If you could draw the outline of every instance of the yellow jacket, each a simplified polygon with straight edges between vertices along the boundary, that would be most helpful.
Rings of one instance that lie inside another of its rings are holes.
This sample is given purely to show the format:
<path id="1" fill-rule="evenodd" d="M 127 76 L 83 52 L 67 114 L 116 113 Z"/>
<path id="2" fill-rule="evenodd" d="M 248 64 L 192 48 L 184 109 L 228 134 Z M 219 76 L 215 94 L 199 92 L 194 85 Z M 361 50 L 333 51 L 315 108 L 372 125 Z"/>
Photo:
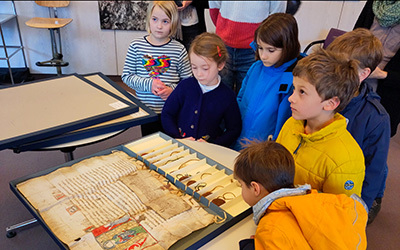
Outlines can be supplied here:
<path id="1" fill-rule="evenodd" d="M 343 194 L 350 195 L 354 193 L 360 196 L 365 173 L 364 157 L 362 151 L 357 143 L 346 128 L 346 121 L 344 117 L 337 113 L 332 123 L 318 131 L 311 134 L 304 134 L 304 121 L 296 120 L 292 117 L 287 120 L 282 129 L 276 141 L 286 147 L 294 156 L 296 167 L 294 183 L 302 185 L 308 183 L 313 188 L 326 193 Z"/>
<path id="2" fill-rule="evenodd" d="M 334 250 L 342 249 L 361 250 L 366 249 L 367 245 L 366 232 L 366 226 L 368 215 L 364 206 L 359 202 L 343 194 L 338 195 L 319 193 L 315 190 L 311 190 L 311 194 L 279 198 L 272 203 L 268 208 L 265 215 L 261 219 L 257 228 L 254 241 L 256 250 L 261 249 L 282 249 L 305 250 L 309 249 Z"/>

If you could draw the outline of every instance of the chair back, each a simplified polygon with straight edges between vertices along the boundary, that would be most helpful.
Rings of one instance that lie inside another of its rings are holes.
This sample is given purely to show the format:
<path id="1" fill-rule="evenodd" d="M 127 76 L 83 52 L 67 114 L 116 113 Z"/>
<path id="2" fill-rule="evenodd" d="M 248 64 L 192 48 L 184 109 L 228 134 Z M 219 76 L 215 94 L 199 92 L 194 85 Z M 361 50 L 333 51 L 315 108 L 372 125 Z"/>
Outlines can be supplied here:
<path id="1" fill-rule="evenodd" d="M 67 7 L 70 3 L 70 1 L 35 1 L 35 3 L 41 6 L 52 8 L 65 7 Z"/>
<path id="2" fill-rule="evenodd" d="M 331 28 L 323 44 L 323 49 L 326 49 L 331 42 L 336 38 L 341 35 L 342 35 L 347 32 L 345 31 L 334 28 Z"/>

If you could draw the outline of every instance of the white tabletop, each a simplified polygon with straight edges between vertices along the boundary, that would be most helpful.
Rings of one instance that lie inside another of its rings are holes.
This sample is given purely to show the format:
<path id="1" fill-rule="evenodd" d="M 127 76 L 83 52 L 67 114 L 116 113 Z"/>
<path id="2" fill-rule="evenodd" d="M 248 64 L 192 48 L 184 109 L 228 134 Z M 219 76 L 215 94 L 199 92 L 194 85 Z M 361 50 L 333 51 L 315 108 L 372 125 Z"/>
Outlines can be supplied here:
<path id="1" fill-rule="evenodd" d="M 252 214 L 247 217 L 224 232 L 206 244 L 199 249 L 208 250 L 239 249 L 239 241 L 246 238 L 249 238 L 250 236 L 255 234 L 256 226 L 252 218 Z M 215 144 L 204 142 L 191 141 L 186 139 L 179 139 L 178 141 L 199 152 L 229 168 L 233 170 L 234 161 L 239 152 Z"/>

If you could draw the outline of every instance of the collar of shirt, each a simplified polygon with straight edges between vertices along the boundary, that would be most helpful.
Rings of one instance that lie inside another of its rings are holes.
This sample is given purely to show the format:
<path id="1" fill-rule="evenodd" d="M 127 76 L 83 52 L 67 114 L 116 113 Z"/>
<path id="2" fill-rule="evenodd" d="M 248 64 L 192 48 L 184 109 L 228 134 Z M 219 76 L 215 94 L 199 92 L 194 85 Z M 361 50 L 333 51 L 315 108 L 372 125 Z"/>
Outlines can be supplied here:
<path id="1" fill-rule="evenodd" d="M 221 82 L 221 78 L 218 74 L 218 83 L 216 85 L 208 86 L 204 85 L 197 81 L 201 89 L 203 94 L 209 92 L 213 90 L 219 86 Z"/>

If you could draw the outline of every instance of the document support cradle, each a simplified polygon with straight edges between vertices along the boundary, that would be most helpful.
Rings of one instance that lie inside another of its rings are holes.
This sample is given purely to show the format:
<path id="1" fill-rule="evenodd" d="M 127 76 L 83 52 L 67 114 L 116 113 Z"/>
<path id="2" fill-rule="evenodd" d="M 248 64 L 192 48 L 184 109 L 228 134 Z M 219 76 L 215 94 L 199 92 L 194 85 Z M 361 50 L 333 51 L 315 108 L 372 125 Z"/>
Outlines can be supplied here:
<path id="1" fill-rule="evenodd" d="M 58 18 L 57 7 L 67 7 L 70 1 L 35 1 L 38 5 L 48 7 L 49 11 L 50 18 L 35 17 L 27 21 L 26 24 L 27 26 L 35 28 L 44 28 L 49 30 L 51 39 L 52 53 L 53 58 L 49 60 L 41 62 L 36 62 L 36 65 L 38 66 L 57 67 L 57 75 L 61 75 L 62 73 L 61 67 L 69 66 L 69 63 L 64 61 L 63 60 L 60 29 L 61 28 L 69 24 L 72 20 L 71 18 Z"/>
<path id="2" fill-rule="evenodd" d="M 22 40 L 20 32 L 19 24 L 18 23 L 16 10 L 14 1 L 11 1 L 12 5 L 13 13 L 11 14 L 0 14 L 0 33 L 2 41 L 2 45 L 0 47 L 4 49 L 4 51 L 5 57 L 0 57 L 0 60 L 6 60 L 10 76 L 11 82 L 13 85 L 14 83 L 14 79 L 10 62 L 11 57 L 15 55 L 17 52 L 21 51 L 23 56 L 25 67 L 26 69 L 27 67 L 25 55 L 23 48 Z M 14 19 L 15 19 L 16 25 L 17 26 L 20 45 L 13 45 L 11 46 L 6 44 L 3 32 L 2 25 Z M 10 55 L 9 53 L 8 49 L 12 49 L 14 50 Z"/>

